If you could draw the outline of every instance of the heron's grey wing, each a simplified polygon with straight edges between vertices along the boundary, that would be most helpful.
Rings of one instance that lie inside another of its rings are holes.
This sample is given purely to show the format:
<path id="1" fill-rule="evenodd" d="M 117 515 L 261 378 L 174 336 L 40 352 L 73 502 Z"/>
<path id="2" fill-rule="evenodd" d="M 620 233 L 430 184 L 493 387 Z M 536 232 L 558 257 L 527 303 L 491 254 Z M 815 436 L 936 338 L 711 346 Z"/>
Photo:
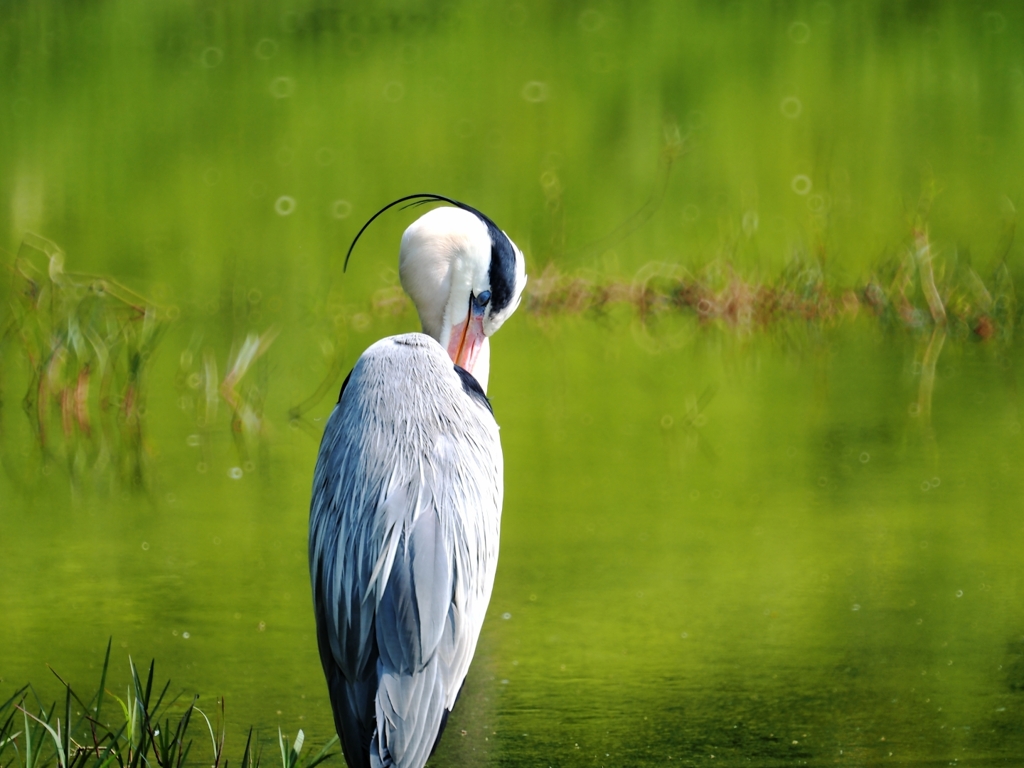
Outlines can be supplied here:
<path id="1" fill-rule="evenodd" d="M 447 692 L 455 682 L 450 679 L 450 670 L 439 648 L 445 640 L 445 628 L 454 629 L 450 620 L 454 595 L 451 542 L 447 541 L 438 515 L 434 509 L 421 509 L 418 517 L 401 536 L 396 557 L 377 609 L 376 638 L 379 654 L 378 669 L 379 685 L 376 701 L 377 732 L 371 752 L 379 755 L 382 765 L 424 765 L 439 734 L 446 709 Z"/>
<path id="2" fill-rule="evenodd" d="M 500 450 L 496 426 L 485 407 L 468 399 L 463 403 L 472 409 L 458 431 L 432 435 L 430 448 L 419 453 L 416 471 L 402 474 L 409 481 L 401 497 L 411 512 L 394 541 L 395 554 L 383 547 L 380 557 L 388 565 L 380 571 L 387 578 L 374 585 L 379 596 L 375 625 L 379 685 L 375 709 L 377 728 L 371 749 L 371 764 L 422 766 L 431 754 L 466 676 L 489 600 L 496 564 L 500 517 L 501 489 Z"/>
<path id="3" fill-rule="evenodd" d="M 496 566 L 501 504 L 501 457 L 497 426 L 485 407 L 468 397 L 444 350 L 431 339 L 427 349 L 395 339 L 372 346 L 358 363 L 343 397 L 328 422 L 315 475 L 310 538 L 310 560 L 322 660 L 330 682 L 338 729 L 351 764 L 423 766 L 468 670 L 491 591 Z M 366 681 L 376 681 L 376 696 L 368 713 Z"/>
<path id="4" fill-rule="evenodd" d="M 345 393 L 349 379 L 326 426 L 315 471 L 310 520 L 309 557 L 319 653 L 327 680 L 336 726 L 348 764 L 354 768 L 369 768 L 369 750 L 374 728 L 374 702 L 377 687 L 375 638 L 372 633 L 374 606 L 364 604 L 362 600 L 375 552 L 366 551 L 361 558 L 350 558 L 354 533 L 366 525 L 362 522 L 366 488 L 360 494 L 356 481 L 360 463 L 354 447 L 359 443 L 351 414 L 347 413 Z"/>
<path id="5" fill-rule="evenodd" d="M 371 739 L 374 731 L 375 700 L 378 684 L 376 638 L 373 631 L 377 602 L 369 593 L 382 548 L 392 548 L 380 530 L 394 531 L 410 505 L 398 480 L 401 474 L 401 458 L 396 451 L 394 435 L 386 436 L 388 408 L 373 408 L 374 394 L 382 389 L 381 373 L 365 353 L 347 378 L 338 401 L 326 424 L 315 469 L 310 518 L 309 557 L 319 650 L 331 698 L 336 726 L 348 764 L 368 768 Z"/>

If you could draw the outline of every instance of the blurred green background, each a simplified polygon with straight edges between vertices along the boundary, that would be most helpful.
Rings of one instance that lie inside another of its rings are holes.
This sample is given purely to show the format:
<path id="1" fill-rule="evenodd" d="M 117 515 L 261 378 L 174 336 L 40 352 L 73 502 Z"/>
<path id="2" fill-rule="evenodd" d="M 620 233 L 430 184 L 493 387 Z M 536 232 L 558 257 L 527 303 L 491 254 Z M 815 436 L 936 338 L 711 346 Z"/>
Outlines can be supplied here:
<path id="1" fill-rule="evenodd" d="M 387 201 L 415 191 L 449 194 L 484 210 L 523 248 L 535 283 L 545 268 L 627 283 L 654 262 L 740 275 L 753 284 L 796 266 L 855 290 L 907 251 L 915 223 L 928 223 L 940 275 L 967 264 L 1010 304 L 1002 334 L 988 343 L 882 324 L 864 312 L 825 326 L 787 318 L 765 331 L 703 323 L 684 313 L 646 324 L 628 307 L 579 315 L 520 312 L 494 341 L 490 391 L 506 451 L 502 563 L 475 664 L 435 762 L 473 765 L 874 764 L 889 760 L 989 765 L 1024 754 L 1024 587 L 1019 356 L 1012 277 L 1020 276 L 1021 247 L 1012 237 L 1024 182 L 1024 10 L 1014 2 L 611 3 L 47 2 L 10 2 L 0 7 L 0 246 L 5 265 L 0 380 L 0 675 L 5 690 L 31 681 L 50 699 L 62 695 L 45 664 L 86 689 L 95 682 L 108 636 L 116 669 L 153 657 L 174 688 L 224 697 L 235 753 L 250 723 L 269 739 L 277 725 L 322 743 L 333 731 L 315 645 L 304 553 L 308 496 L 320 430 L 345 372 L 373 339 L 417 327 L 413 311 L 395 300 L 397 241 L 415 214 L 391 212 L 365 234 L 345 275 L 340 262 L 358 227 Z M 58 399 L 71 375 L 110 370 L 109 400 L 95 380 L 77 411 Z M 43 241 L 17 254 L 29 232 L 63 248 L 63 274 Z M 24 304 L 28 263 L 46 301 Z M 39 362 L 53 340 L 64 339 L 59 368 Z"/>

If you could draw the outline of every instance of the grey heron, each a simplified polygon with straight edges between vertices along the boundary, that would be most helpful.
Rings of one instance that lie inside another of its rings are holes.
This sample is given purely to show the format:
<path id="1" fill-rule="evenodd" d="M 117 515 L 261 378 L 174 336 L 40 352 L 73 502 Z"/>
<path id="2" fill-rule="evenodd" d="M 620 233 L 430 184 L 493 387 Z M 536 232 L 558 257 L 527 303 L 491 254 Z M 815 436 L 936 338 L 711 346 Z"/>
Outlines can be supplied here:
<path id="1" fill-rule="evenodd" d="M 326 425 L 315 468 L 310 514 L 309 559 L 319 650 L 342 747 L 349 767 L 421 768 L 436 747 L 468 671 L 490 598 L 497 564 L 503 485 L 502 456 L 498 430 L 486 393 L 489 369 L 489 338 L 517 308 L 527 279 L 522 251 L 486 216 L 470 206 L 442 196 L 421 194 L 399 199 L 377 212 L 356 235 L 345 262 L 365 228 L 385 210 L 400 203 L 448 202 L 418 218 L 403 234 L 399 260 L 400 281 L 417 308 L 423 331 L 385 338 L 368 347 L 350 372 Z"/>

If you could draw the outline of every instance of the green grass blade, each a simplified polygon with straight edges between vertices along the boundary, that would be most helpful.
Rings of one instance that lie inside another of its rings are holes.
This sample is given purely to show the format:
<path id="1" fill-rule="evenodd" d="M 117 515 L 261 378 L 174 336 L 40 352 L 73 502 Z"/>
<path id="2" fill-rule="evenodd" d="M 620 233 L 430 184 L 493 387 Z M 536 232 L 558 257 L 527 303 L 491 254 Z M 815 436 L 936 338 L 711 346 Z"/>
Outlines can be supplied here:
<path id="1" fill-rule="evenodd" d="M 93 706 L 88 709 L 93 709 L 93 715 L 98 722 L 100 719 L 101 709 L 109 665 L 112 640 L 112 636 L 108 641 L 104 661 L 102 669 L 100 683 L 93 701 Z"/>
<path id="2" fill-rule="evenodd" d="M 241 768 L 251 768 L 251 749 L 252 735 L 253 731 L 251 726 L 247 736 L 246 744 L 242 755 Z M 225 768 L 228 768 L 226 760 L 225 764 Z"/>
<path id="3" fill-rule="evenodd" d="M 122 714 L 127 724 L 130 723 L 131 717 L 129 706 L 130 700 L 130 695 L 128 698 L 128 703 L 127 703 L 119 697 L 112 693 L 109 694 L 119 703 L 122 710 Z M 131 735 L 129 732 L 129 738 Z"/>
<path id="4" fill-rule="evenodd" d="M 8 708 L 20 697 L 24 695 L 30 686 L 26 685 L 19 689 L 7 700 L 0 706 L 0 713 L 4 712 Z M 16 706 L 12 711 L 12 716 L 16 708 Z"/>
<path id="5" fill-rule="evenodd" d="M 202 762 L 216 768 L 228 768 L 228 761 L 224 757 L 223 699 L 218 699 L 222 719 L 216 724 L 197 705 L 198 695 L 193 697 L 179 718 L 170 712 L 181 695 L 169 697 L 170 681 L 158 688 L 155 684 L 155 659 L 144 674 L 129 656 L 131 679 L 124 699 L 103 687 L 94 696 L 82 698 L 56 671 L 50 670 L 65 687 L 64 718 L 58 718 L 56 701 L 48 707 L 41 703 L 31 686 L 26 685 L 0 704 L 0 768 L 187 768 L 194 742 L 187 736 L 194 710 L 202 716 L 211 740 L 213 761 L 200 756 Z M 300 728 L 293 742 L 278 727 L 278 741 L 283 768 L 315 768 L 339 752 L 331 750 L 339 743 L 336 735 L 307 760 L 301 760 L 306 735 Z M 260 768 L 263 749 L 250 726 L 241 760 L 242 768 Z M 123 723 L 105 724 L 98 719 L 105 694 L 117 702 L 124 717 Z M 101 687 L 108 681 L 111 643 L 108 639 L 101 679 Z M 78 723 L 72 723 L 72 701 L 86 709 Z M 21 729 L 15 730 L 19 711 Z"/>
<path id="6" fill-rule="evenodd" d="M 290 749 L 287 743 L 287 739 L 283 735 L 280 727 L 278 728 L 279 744 L 282 761 L 282 768 L 292 768 L 289 764 L 288 753 Z"/>
<path id="7" fill-rule="evenodd" d="M 3 756 L 8 746 L 12 746 L 16 749 L 15 739 L 23 732 L 12 733 L 13 727 L 13 723 L 18 711 L 17 706 L 11 706 L 20 696 L 23 701 L 25 691 L 27 690 L 28 686 L 24 686 L 5 702 L 0 707 L 0 718 L 2 718 L 4 713 L 10 708 L 10 711 L 6 718 L 0 726 L 0 765 L 6 765 Z"/>
<path id="8" fill-rule="evenodd" d="M 32 739 L 32 735 L 30 730 L 27 710 L 19 706 L 23 714 L 24 726 L 23 731 L 25 734 L 25 759 L 24 768 L 33 768 L 34 762 Z"/>
<path id="9" fill-rule="evenodd" d="M 66 686 L 65 707 L 65 717 L 63 739 L 62 743 L 64 759 L 63 765 L 68 767 L 68 763 L 71 753 L 71 708 L 72 690 L 70 686 Z M 58 722 L 58 732 L 59 730 L 59 720 Z"/>
<path id="10" fill-rule="evenodd" d="M 88 713 L 89 707 L 78 696 L 67 682 L 51 667 L 47 666 L 51 672 L 61 683 L 65 687 L 67 695 L 74 698 L 83 709 L 84 714 L 76 723 L 76 728 L 84 720 Z M 66 702 L 66 717 L 70 718 L 70 701 Z M 70 719 L 65 722 L 70 723 Z"/>
<path id="11" fill-rule="evenodd" d="M 22 709 L 26 717 L 26 725 L 28 717 L 35 720 L 49 733 L 55 745 L 60 765 L 66 766 L 67 762 L 62 745 L 62 741 L 59 733 L 52 728 L 49 723 L 33 715 L 26 710 Z M 59 719 L 58 721 L 58 729 L 59 727 Z M 31 766 L 26 767 L 31 768 Z"/>
<path id="12" fill-rule="evenodd" d="M 114 735 L 109 730 L 107 734 L 111 736 L 111 741 L 104 751 L 95 768 L 105 768 L 110 765 L 115 759 L 119 767 L 123 768 L 125 764 L 118 746 L 118 745 L 128 724 L 124 724 Z"/>
<path id="13" fill-rule="evenodd" d="M 191 739 L 186 745 L 183 752 L 179 756 L 175 768 L 181 768 L 187 759 L 188 754 L 191 748 L 192 743 Z"/>
<path id="14" fill-rule="evenodd" d="M 313 768 L 323 762 L 339 753 L 328 751 L 339 742 L 339 737 L 335 734 L 319 751 L 316 755 L 314 755 L 306 765 L 305 768 Z"/>
<path id="15" fill-rule="evenodd" d="M 219 761 L 220 753 L 214 728 L 210 720 L 203 710 L 195 706 L 195 709 L 203 718 L 206 723 L 208 733 L 210 734 L 214 757 L 214 761 L 213 765 L 216 766 Z"/>

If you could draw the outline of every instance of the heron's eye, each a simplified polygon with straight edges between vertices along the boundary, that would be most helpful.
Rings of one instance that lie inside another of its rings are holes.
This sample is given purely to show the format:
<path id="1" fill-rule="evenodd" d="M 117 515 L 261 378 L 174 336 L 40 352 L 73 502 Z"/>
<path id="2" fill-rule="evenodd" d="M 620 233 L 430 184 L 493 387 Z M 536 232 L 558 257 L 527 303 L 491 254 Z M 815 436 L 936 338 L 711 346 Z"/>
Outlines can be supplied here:
<path id="1" fill-rule="evenodd" d="M 479 307 L 484 307 L 489 301 L 491 297 L 491 292 L 485 290 L 478 295 L 474 299 L 474 303 Z"/>

